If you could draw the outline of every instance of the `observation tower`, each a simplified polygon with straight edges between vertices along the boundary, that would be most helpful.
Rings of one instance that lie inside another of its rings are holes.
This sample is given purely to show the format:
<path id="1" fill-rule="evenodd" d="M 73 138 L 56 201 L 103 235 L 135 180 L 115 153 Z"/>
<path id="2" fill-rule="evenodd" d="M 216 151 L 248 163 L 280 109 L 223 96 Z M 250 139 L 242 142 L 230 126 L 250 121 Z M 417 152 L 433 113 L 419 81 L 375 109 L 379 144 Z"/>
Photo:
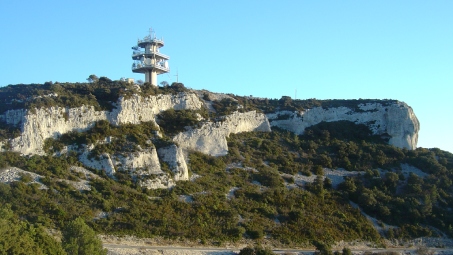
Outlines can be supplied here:
<path id="1" fill-rule="evenodd" d="M 159 48 L 163 47 L 164 43 L 163 39 L 157 39 L 152 29 L 150 29 L 150 34 L 142 39 L 143 40 L 138 39 L 137 45 L 132 47 L 133 51 L 132 56 L 133 61 L 132 68 L 133 73 L 145 73 L 145 82 L 148 82 L 157 87 L 157 74 L 169 73 L 170 69 L 168 65 L 169 56 L 166 55 L 159 52 Z"/>

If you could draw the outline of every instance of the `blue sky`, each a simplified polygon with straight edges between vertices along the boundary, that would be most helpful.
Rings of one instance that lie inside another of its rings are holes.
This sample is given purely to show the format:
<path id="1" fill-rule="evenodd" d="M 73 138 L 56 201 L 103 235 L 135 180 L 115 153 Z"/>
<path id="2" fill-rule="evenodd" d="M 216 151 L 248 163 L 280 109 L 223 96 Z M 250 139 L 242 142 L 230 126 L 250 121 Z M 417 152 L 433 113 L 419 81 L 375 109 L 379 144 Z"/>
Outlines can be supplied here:
<path id="1" fill-rule="evenodd" d="M 297 89 L 297 98 L 340 99 L 370 98 L 375 99 L 396 99 L 410 104 L 421 123 L 418 146 L 428 148 L 436 147 L 453 152 L 453 107 L 451 103 L 453 96 L 453 1 L 386 1 L 314 1 L 292 0 L 270 1 L 266 0 L 190 1 L 141 1 L 72 1 L 43 0 L 37 1 L 0 0 L 0 86 L 23 83 L 64 82 L 84 82 L 90 74 L 117 79 L 124 77 L 144 79 L 143 75 L 131 73 L 131 48 L 138 39 L 147 36 L 150 26 L 156 31 L 156 35 L 165 39 L 165 47 L 160 51 L 170 56 L 171 73 L 158 76 L 160 81 L 176 82 L 176 71 L 180 81 L 190 88 L 261 97 L 276 98 L 286 95 L 294 97 Z"/>

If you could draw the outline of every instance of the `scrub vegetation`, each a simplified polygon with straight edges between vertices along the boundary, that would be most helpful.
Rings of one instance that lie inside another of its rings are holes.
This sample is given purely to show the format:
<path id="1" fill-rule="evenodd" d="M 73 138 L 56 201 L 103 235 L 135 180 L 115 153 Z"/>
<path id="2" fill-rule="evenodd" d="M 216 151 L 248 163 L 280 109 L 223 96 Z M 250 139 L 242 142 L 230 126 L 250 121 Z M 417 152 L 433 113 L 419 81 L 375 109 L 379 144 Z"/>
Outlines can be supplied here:
<path id="1" fill-rule="evenodd" d="M 89 169 L 100 177 L 89 179 L 91 190 L 79 190 L 63 180 L 80 181 L 86 177 L 69 170 L 71 166 L 82 166 L 76 153 L 50 156 L 68 145 L 92 144 L 107 137 L 114 137 L 118 142 L 96 148 L 97 153 L 112 152 L 132 146 L 158 146 L 163 143 L 170 143 L 170 137 L 183 130 L 174 120 L 196 128 L 201 117 L 210 118 L 206 112 L 176 111 L 165 111 L 159 116 L 163 137 L 156 137 L 157 129 L 153 122 L 115 127 L 104 121 L 99 122 L 91 129 L 82 133 L 73 132 L 46 141 L 47 156 L 22 156 L 15 152 L 5 151 L 0 153 L 0 169 L 12 166 L 42 175 L 40 182 L 48 188 L 44 189 L 26 178 L 10 183 L 0 183 L 1 224 L 13 224 L 17 233 L 25 233 L 24 246 L 47 253 L 42 243 L 56 248 L 61 254 L 74 248 L 74 242 L 63 234 L 63 244 L 44 234 L 44 228 L 68 231 L 65 227 L 70 223 L 81 228 L 89 228 L 97 233 L 146 237 L 158 236 L 176 240 L 191 240 L 206 244 L 220 244 L 248 239 L 258 243 L 266 240 L 272 240 L 282 246 L 315 246 L 325 250 L 337 241 L 363 240 L 381 244 L 383 238 L 400 239 L 442 235 L 453 236 L 453 186 L 453 154 L 437 149 L 418 148 L 412 151 L 391 146 L 381 137 L 372 135 L 368 127 L 344 121 L 318 124 L 309 128 L 301 135 L 278 129 L 268 132 L 250 132 L 230 135 L 228 139 L 229 153 L 225 156 L 215 157 L 196 152 L 188 153 L 190 174 L 198 177 L 190 181 L 178 181 L 173 189 L 150 190 L 142 188 L 126 173 L 118 172 L 111 178 L 101 171 Z M 148 94 L 177 93 L 187 90 L 183 85 L 174 84 L 166 87 L 153 88 L 146 84 L 142 86 L 140 92 L 124 82 L 101 79 L 89 84 L 56 84 L 8 86 L 0 89 L 0 99 L 14 102 L 10 107 L 44 107 L 48 104 L 75 106 L 83 102 L 101 109 L 112 107 L 121 94 L 125 96 L 131 91 Z M 240 105 L 247 109 L 254 109 L 265 112 L 283 108 L 299 110 L 315 106 L 338 106 L 338 101 L 296 100 L 285 98 L 278 100 L 261 100 L 235 96 L 235 100 L 223 100 L 212 106 L 219 112 L 229 113 Z M 359 172 L 336 186 L 323 174 L 326 168 Z M 393 226 L 379 233 L 354 205 L 358 205 L 367 214 L 378 219 L 381 225 L 389 224 Z M 423 174 L 403 173 L 403 164 L 419 169 Z M 317 176 L 312 183 L 299 182 L 297 177 Z M 59 93 L 58 97 L 44 97 L 27 101 L 32 96 Z M 358 100 L 344 100 L 345 104 L 358 105 Z M 14 101 L 20 91 L 24 97 L 19 101 Z M 257 248 L 242 251 L 248 254 Z"/>

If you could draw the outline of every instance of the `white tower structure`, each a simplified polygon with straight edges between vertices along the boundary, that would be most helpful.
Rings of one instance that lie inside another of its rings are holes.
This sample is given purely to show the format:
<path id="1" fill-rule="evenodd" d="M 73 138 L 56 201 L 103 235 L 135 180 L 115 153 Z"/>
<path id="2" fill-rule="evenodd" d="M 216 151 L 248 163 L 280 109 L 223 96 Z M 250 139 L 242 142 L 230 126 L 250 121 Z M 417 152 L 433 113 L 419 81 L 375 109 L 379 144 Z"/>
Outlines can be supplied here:
<path id="1" fill-rule="evenodd" d="M 163 54 L 159 52 L 159 48 L 163 47 L 164 43 L 163 39 L 158 39 L 150 28 L 150 34 L 142 39 L 143 40 L 138 39 L 137 45 L 132 47 L 133 51 L 132 58 L 135 61 L 132 65 L 132 71 L 135 73 L 145 73 L 145 82 L 148 82 L 157 87 L 157 75 L 159 74 L 168 73 L 170 70 L 168 64 L 169 56 Z"/>

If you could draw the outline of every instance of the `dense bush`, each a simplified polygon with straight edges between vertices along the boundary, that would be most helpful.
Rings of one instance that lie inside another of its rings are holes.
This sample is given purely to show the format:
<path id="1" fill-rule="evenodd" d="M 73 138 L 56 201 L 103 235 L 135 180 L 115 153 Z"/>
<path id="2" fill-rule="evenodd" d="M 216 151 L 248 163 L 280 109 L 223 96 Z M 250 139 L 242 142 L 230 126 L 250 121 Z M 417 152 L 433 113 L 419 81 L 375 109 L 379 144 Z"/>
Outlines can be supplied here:
<path id="1" fill-rule="evenodd" d="M 186 127 L 193 127 L 197 125 L 200 121 L 199 119 L 203 117 L 207 117 L 206 112 L 201 111 L 197 110 L 198 111 L 190 110 L 179 110 L 169 109 L 158 114 L 158 119 L 157 121 L 160 127 L 162 127 L 166 134 L 170 135 L 174 135 L 185 130 Z"/>
<path id="2" fill-rule="evenodd" d="M 424 225 L 432 225 L 448 233 L 452 222 L 449 212 L 452 203 L 451 190 L 452 155 L 439 150 L 420 149 L 409 151 L 390 146 L 369 134 L 367 130 L 357 134 L 361 141 L 337 131 L 331 132 L 332 127 L 322 124 L 313 128 L 304 135 L 299 136 L 278 129 L 271 133 L 255 132 L 229 135 L 229 155 L 221 157 L 213 157 L 196 152 L 190 153 L 189 158 L 191 172 L 200 176 L 193 181 L 180 181 L 173 190 L 140 190 L 130 177 L 117 175 L 117 181 L 109 179 L 91 180 L 92 191 L 79 191 L 55 178 L 74 179 L 80 178 L 67 170 L 72 165 L 77 164 L 77 158 L 71 155 L 59 157 L 43 156 L 23 157 L 16 153 L 4 152 L 0 154 L 2 164 L 17 167 L 44 175 L 41 181 L 50 189 L 42 191 L 34 185 L 18 182 L 0 185 L 0 202 L 13 204 L 13 210 L 20 216 L 32 223 L 61 227 L 67 222 L 80 216 L 90 220 L 100 211 L 108 212 L 109 217 L 98 219 L 89 224 L 97 231 L 112 234 L 197 239 L 204 242 L 235 241 L 245 237 L 258 241 L 269 236 L 284 245 L 307 245 L 317 240 L 328 245 L 336 241 L 361 239 L 379 242 L 380 236 L 360 213 L 348 204 L 349 199 L 360 205 L 367 213 L 385 222 L 400 226 L 386 233 L 387 237 L 400 238 L 436 235 Z M 135 143 L 148 139 L 155 139 L 151 123 L 136 125 L 115 127 L 105 122 L 100 122 L 84 133 L 70 133 L 61 137 L 59 142 L 66 144 L 82 143 L 126 134 L 126 140 Z M 281 178 L 282 174 L 323 174 L 324 163 L 328 162 L 334 168 L 344 166 L 347 159 L 349 169 L 362 170 L 362 175 L 349 178 L 335 190 L 329 187 L 329 182 L 318 177 L 314 183 L 301 188 L 288 188 L 284 185 L 301 185 L 286 181 L 289 177 Z M 423 178 L 412 175 L 405 177 L 398 171 L 398 164 L 408 162 L 417 164 L 417 157 L 422 157 L 420 167 L 429 164 L 428 170 L 436 173 Z M 180 196 L 190 197 L 192 202 L 187 203 L 180 200 Z M 378 171 L 376 167 L 388 168 L 386 172 Z M 437 158 L 434 169 L 429 162 Z M 157 197 L 161 199 L 151 200 L 147 197 Z M 339 123 L 350 130 L 346 123 Z"/>
<path id="3" fill-rule="evenodd" d="M 9 204 L 0 203 L 0 254 L 35 254 L 62 255 L 66 254 L 65 252 L 55 238 L 49 235 L 43 227 L 32 225 L 25 221 L 19 219 L 11 209 Z"/>
<path id="4" fill-rule="evenodd" d="M 258 246 L 254 247 L 246 247 L 240 250 L 239 255 L 271 255 L 276 254 L 269 248 L 265 248 Z"/>
<path id="5" fill-rule="evenodd" d="M 139 88 L 135 85 L 121 80 L 117 81 L 113 81 L 106 77 L 102 77 L 90 83 L 57 83 L 47 82 L 44 84 L 27 84 L 11 85 L 0 88 L 0 114 L 8 110 L 17 109 L 29 109 L 54 106 L 67 107 L 72 108 L 87 105 L 93 106 L 98 110 L 110 110 L 115 107 L 115 104 L 121 96 L 128 97 L 134 94 L 139 94 L 146 97 L 147 96 L 161 94 L 175 94 L 188 91 L 182 83 L 174 83 L 170 86 L 158 87 L 146 83 Z"/>
<path id="6" fill-rule="evenodd" d="M 246 100 L 251 105 L 267 113 L 270 112 L 274 112 L 278 110 L 301 111 L 306 109 L 310 109 L 316 107 L 322 107 L 325 109 L 337 107 L 348 107 L 358 112 L 363 111 L 358 105 L 370 103 L 379 103 L 385 106 L 394 103 L 398 101 L 394 100 L 385 100 L 385 101 L 374 99 L 345 100 L 336 99 L 334 100 L 320 100 L 312 98 L 312 99 L 299 100 L 293 99 L 288 96 L 283 96 L 279 99 L 263 99 L 259 98 L 247 97 L 235 97 L 242 102 L 242 101 Z"/>
<path id="7" fill-rule="evenodd" d="M 383 137 L 374 136 L 366 126 L 345 122 L 321 123 L 306 129 L 303 136 L 275 128 L 272 132 L 250 132 L 230 135 L 227 140 L 229 150 L 226 156 L 214 157 L 197 152 L 188 152 L 188 161 L 191 174 L 196 177 L 191 181 L 179 181 L 172 190 L 149 190 L 140 188 L 129 174 L 117 173 L 113 179 L 107 178 L 103 172 L 95 171 L 102 178 L 90 179 L 91 190 L 78 190 L 64 180 L 79 181 L 82 176 L 68 170 L 72 165 L 79 165 L 77 152 L 73 152 L 60 156 L 49 156 L 69 145 L 96 145 L 91 156 L 96 157 L 105 152 L 136 151 L 138 147 L 165 146 L 172 144 L 170 136 L 184 130 L 184 126 L 195 127 L 201 124 L 199 118 L 219 117 L 235 111 L 260 110 L 267 112 L 282 109 L 297 111 L 318 106 L 327 108 L 340 105 L 358 109 L 360 103 L 376 102 L 372 100 L 294 100 L 288 97 L 278 99 L 263 99 L 233 96 L 234 100 L 228 99 L 211 102 L 216 112 L 209 116 L 206 111 L 168 110 L 159 114 L 159 123 L 164 134 L 162 139 L 157 134 L 158 129 L 151 121 L 133 125 L 114 126 L 105 121 L 100 121 L 84 132 L 69 132 L 56 139 L 47 139 L 44 146 L 48 156 L 25 156 L 7 151 L 0 153 L 0 169 L 13 166 L 42 175 L 41 181 L 48 189 L 40 189 L 38 184 L 29 184 L 30 177 L 24 174 L 21 181 L 0 185 L 0 205 L 10 203 L 12 211 L 32 226 L 39 224 L 46 227 L 61 229 L 68 223 L 79 217 L 97 232 L 111 234 L 198 240 L 205 244 L 219 244 L 247 238 L 259 243 L 265 239 L 271 239 L 283 246 L 315 245 L 321 254 L 331 254 L 330 247 L 335 241 L 363 240 L 380 242 L 381 237 L 361 212 L 350 205 L 351 200 L 368 214 L 385 223 L 396 225 L 385 234 L 389 238 L 408 238 L 437 235 L 432 226 L 453 237 L 453 187 L 453 154 L 437 149 L 419 149 L 411 151 L 390 146 Z M 110 109 L 120 96 L 128 97 L 135 93 L 143 95 L 172 94 L 188 91 L 181 83 L 156 87 L 146 83 L 140 87 L 102 77 L 87 84 L 56 84 L 10 86 L 0 89 L 0 112 L 11 109 L 57 105 L 77 106 L 82 104 L 91 105 L 99 109 Z M 334 187 L 328 178 L 323 177 L 326 168 L 360 171 L 359 175 L 348 177 L 338 187 Z M 401 172 L 402 163 L 419 168 L 423 172 L 420 176 Z M 0 131 L 0 138 L 13 136 L 17 130 L 4 128 Z M 299 175 L 310 176 L 316 174 L 314 183 L 302 183 Z M 250 247 L 240 252 L 249 253 L 269 252 Z M 32 236 L 23 247 L 32 247 Z M 98 217 L 102 211 L 108 217 Z"/>
<path id="8" fill-rule="evenodd" d="M 89 255 L 107 255 L 107 250 L 103 248 L 101 240 L 97 237 L 95 233 L 85 222 L 82 218 L 77 218 L 70 222 L 64 227 L 62 232 L 63 236 L 62 240 L 63 246 L 65 250 L 68 254 Z"/>

